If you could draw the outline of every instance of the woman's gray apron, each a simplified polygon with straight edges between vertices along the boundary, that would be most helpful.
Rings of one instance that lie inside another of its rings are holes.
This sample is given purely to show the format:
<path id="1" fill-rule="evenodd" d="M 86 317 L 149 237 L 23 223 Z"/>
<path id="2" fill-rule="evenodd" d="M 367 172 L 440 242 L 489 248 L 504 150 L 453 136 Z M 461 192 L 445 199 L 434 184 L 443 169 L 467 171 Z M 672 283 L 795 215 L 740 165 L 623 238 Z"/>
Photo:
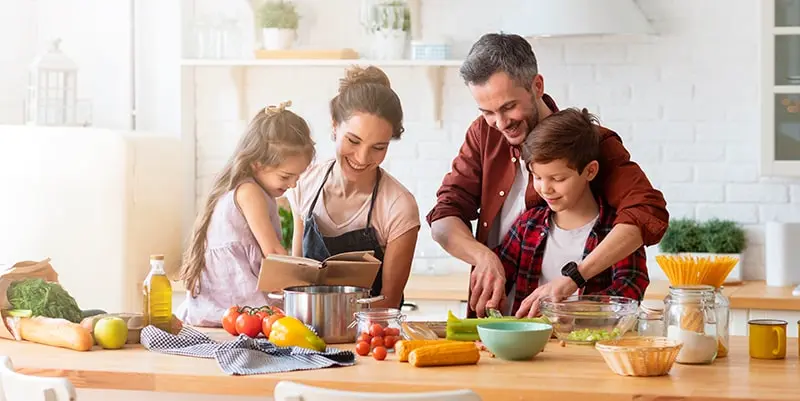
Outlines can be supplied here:
<path id="1" fill-rule="evenodd" d="M 374 256 L 382 262 L 371 288 L 371 296 L 381 295 L 382 287 L 382 275 L 384 252 L 378 239 L 376 229 L 370 225 L 379 184 L 382 176 L 380 168 L 377 169 L 377 178 L 373 190 L 365 228 L 350 231 L 335 237 L 326 237 L 321 234 L 313 214 L 317 201 L 334 166 L 334 161 L 328 169 L 319 187 L 311 204 L 307 215 L 304 219 L 304 228 L 302 244 L 303 256 L 309 258 L 322 261 L 333 255 L 354 251 L 374 251 Z M 402 298 L 398 308 L 403 304 Z"/>

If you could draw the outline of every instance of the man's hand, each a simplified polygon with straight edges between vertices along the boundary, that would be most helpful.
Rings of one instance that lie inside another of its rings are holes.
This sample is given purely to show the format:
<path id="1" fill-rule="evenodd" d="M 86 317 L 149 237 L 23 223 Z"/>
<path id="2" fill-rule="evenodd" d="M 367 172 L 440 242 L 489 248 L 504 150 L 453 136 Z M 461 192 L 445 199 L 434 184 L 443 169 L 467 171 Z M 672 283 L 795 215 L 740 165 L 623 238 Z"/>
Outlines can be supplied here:
<path id="1" fill-rule="evenodd" d="M 499 258 L 495 253 L 490 251 L 485 253 L 478 259 L 474 269 L 470 276 L 470 282 L 471 294 L 469 302 L 470 308 L 476 311 L 477 317 L 484 317 L 488 308 L 503 309 L 506 301 L 505 286 L 506 280 L 504 268 Z"/>
<path id="2" fill-rule="evenodd" d="M 518 311 L 516 313 L 516 318 L 522 318 L 527 317 L 531 318 L 539 315 L 539 306 L 541 300 L 550 297 L 554 301 L 560 301 L 575 293 L 578 288 L 574 281 L 571 278 L 562 276 L 557 279 L 538 287 L 536 290 L 523 300 Z"/>

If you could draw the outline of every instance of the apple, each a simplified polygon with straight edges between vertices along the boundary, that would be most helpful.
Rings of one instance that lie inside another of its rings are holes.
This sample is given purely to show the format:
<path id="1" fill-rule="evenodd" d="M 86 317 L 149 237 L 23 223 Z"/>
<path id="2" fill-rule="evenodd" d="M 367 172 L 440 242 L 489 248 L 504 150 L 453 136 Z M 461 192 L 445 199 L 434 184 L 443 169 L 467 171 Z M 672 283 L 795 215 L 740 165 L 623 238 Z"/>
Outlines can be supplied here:
<path id="1" fill-rule="evenodd" d="M 120 349 L 125 345 L 128 335 L 128 327 L 126 322 L 122 319 L 118 317 L 104 317 L 97 322 L 94 328 L 94 336 L 96 343 L 105 349 Z"/>

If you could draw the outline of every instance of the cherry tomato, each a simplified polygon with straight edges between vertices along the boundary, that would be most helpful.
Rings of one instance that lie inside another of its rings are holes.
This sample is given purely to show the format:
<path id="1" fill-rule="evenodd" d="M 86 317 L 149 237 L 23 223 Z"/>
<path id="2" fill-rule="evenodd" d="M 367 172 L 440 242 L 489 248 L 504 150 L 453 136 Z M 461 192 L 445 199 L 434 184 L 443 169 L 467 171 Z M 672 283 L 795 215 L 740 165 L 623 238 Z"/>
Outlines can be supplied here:
<path id="1" fill-rule="evenodd" d="M 257 309 L 255 314 L 259 316 L 259 318 L 263 320 L 263 319 L 268 317 L 271 315 L 271 311 L 268 306 L 261 306 L 263 307 Z"/>
<path id="2" fill-rule="evenodd" d="M 285 316 L 285 312 L 280 308 L 276 306 L 272 306 L 268 307 L 270 308 L 273 314 L 280 314 Z"/>
<path id="3" fill-rule="evenodd" d="M 384 340 L 384 346 L 388 349 L 393 349 L 395 344 L 397 340 L 397 337 L 393 336 L 385 336 L 383 342 Z"/>
<path id="4" fill-rule="evenodd" d="M 236 321 L 239 315 L 241 314 L 239 306 L 232 306 L 223 314 L 222 321 L 222 325 L 225 330 L 232 335 L 238 335 L 236 327 Z"/>
<path id="5" fill-rule="evenodd" d="M 366 356 L 369 354 L 370 350 L 370 346 L 367 342 L 359 341 L 356 346 L 356 353 L 361 356 Z"/>
<path id="6" fill-rule="evenodd" d="M 384 346 L 384 341 L 383 337 L 373 337 L 370 344 L 374 348 L 382 346 Z"/>
<path id="7" fill-rule="evenodd" d="M 400 329 L 396 328 L 388 327 L 384 329 L 384 336 L 399 336 L 400 332 Z"/>
<path id="8" fill-rule="evenodd" d="M 375 323 L 370 326 L 369 333 L 374 337 L 381 337 L 384 335 L 384 331 L 382 326 L 377 323 Z"/>
<path id="9" fill-rule="evenodd" d="M 237 317 L 236 322 L 236 329 L 239 334 L 244 334 L 249 337 L 254 338 L 258 336 L 262 329 L 262 322 L 258 315 L 254 313 L 242 313 Z"/>
<path id="10" fill-rule="evenodd" d="M 357 342 L 362 342 L 370 343 L 372 338 L 368 333 L 361 333 L 357 339 Z"/>
<path id="11" fill-rule="evenodd" d="M 262 319 L 261 329 L 265 337 L 269 337 L 271 330 L 271 328 L 275 321 L 285 316 L 277 313 L 266 317 Z"/>
<path id="12" fill-rule="evenodd" d="M 387 354 L 387 349 L 382 346 L 377 346 L 379 347 L 375 347 L 372 351 L 374 359 L 379 360 L 383 360 L 386 358 Z"/>

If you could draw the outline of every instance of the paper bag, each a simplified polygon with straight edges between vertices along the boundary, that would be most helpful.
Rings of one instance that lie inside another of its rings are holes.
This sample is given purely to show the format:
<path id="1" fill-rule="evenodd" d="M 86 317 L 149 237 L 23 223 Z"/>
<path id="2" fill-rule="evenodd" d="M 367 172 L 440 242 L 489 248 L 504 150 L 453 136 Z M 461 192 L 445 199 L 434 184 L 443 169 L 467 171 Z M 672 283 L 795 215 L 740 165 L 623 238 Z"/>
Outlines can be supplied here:
<path id="1" fill-rule="evenodd" d="M 19 262 L 0 273 L 0 310 L 4 311 L 11 308 L 7 295 L 8 288 L 14 282 L 22 279 L 31 278 L 40 278 L 48 282 L 58 282 L 58 275 L 50 263 L 50 257 L 40 262 L 26 261 Z M 15 333 L 13 325 L 14 319 L 6 317 L 3 311 L 2 320 L 3 324 L 0 324 L 0 338 L 21 340 Z"/>
<path id="2" fill-rule="evenodd" d="M 374 257 L 374 251 L 355 251 L 335 255 L 321 262 L 307 258 L 278 255 L 268 255 L 262 260 L 258 283 L 258 289 L 265 292 L 283 291 L 286 287 L 312 285 L 344 285 L 371 288 L 381 264 L 380 260 Z"/>

